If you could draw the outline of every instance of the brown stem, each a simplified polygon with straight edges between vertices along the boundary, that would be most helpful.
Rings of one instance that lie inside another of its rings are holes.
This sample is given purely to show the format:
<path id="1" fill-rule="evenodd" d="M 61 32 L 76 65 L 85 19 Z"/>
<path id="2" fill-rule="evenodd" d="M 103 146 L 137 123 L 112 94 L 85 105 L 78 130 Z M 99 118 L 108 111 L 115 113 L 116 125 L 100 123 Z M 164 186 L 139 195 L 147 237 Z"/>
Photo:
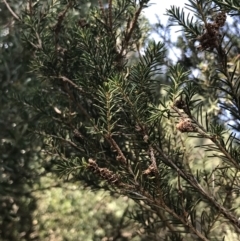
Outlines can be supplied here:
<path id="1" fill-rule="evenodd" d="M 132 35 L 137 23 L 137 21 L 139 17 L 144 5 L 143 1 L 140 1 L 140 6 L 135 13 L 133 18 L 132 20 L 127 27 L 126 32 L 125 39 L 124 37 L 122 48 L 120 52 L 120 56 L 122 56 L 124 51 L 128 44 L 130 39 L 131 39 Z"/>
<path id="2" fill-rule="evenodd" d="M 57 77 L 53 76 L 53 78 L 58 78 L 62 80 L 63 82 L 67 82 L 68 83 L 77 90 L 81 92 L 82 93 L 84 93 L 83 89 L 76 84 L 71 80 L 64 76 L 61 76 Z"/>
<path id="3" fill-rule="evenodd" d="M 16 20 L 21 21 L 20 17 L 14 12 L 6 0 L 3 0 L 3 1 L 8 9 L 12 15 Z"/>
<path id="4" fill-rule="evenodd" d="M 192 233 L 196 234 L 200 240 L 205 241 L 209 241 L 206 237 L 195 228 L 190 222 L 183 217 L 174 212 L 172 209 L 167 206 L 162 198 L 158 199 L 154 198 L 147 192 L 143 190 L 142 189 L 142 194 L 144 198 L 145 196 L 145 201 L 148 205 L 152 207 L 155 206 L 155 207 L 168 213 L 178 220 L 184 225 L 192 231 Z"/>
<path id="5" fill-rule="evenodd" d="M 214 226 L 218 220 L 221 213 L 219 212 L 218 212 L 213 219 L 212 223 L 209 225 L 207 233 L 209 233 Z M 231 180 L 231 184 L 229 188 L 231 191 L 235 183 L 236 178 L 237 180 L 238 171 L 236 171 L 233 177 L 233 180 Z M 229 197 L 230 199 L 230 196 L 231 192 L 226 192 L 226 194 L 223 202 L 223 206 L 225 205 L 228 199 Z"/>
<path id="6" fill-rule="evenodd" d="M 185 220 L 185 218 L 180 216 L 173 211 L 173 210 L 166 206 L 162 207 L 164 208 L 166 212 L 167 212 L 180 221 L 186 226 L 195 234 L 197 235 L 200 240 L 205 241 L 209 241 L 209 239 L 208 239 L 201 233 L 187 220 Z"/>
<path id="7" fill-rule="evenodd" d="M 174 162 L 170 157 L 166 156 L 163 152 L 159 147 L 155 145 L 154 147 L 160 154 L 164 159 L 166 163 L 172 167 L 179 173 L 181 177 L 185 180 L 194 188 L 212 205 L 226 218 L 232 223 L 234 227 L 236 227 L 240 232 L 240 223 L 238 219 L 234 216 L 232 214 L 216 201 L 214 197 L 207 193 L 206 192 L 201 186 L 195 178 L 194 176 L 187 174 L 182 170 L 178 168 Z"/>
<path id="8" fill-rule="evenodd" d="M 108 12 L 109 26 L 109 27 L 112 32 L 112 0 L 109 0 L 108 3 Z"/>
<path id="9" fill-rule="evenodd" d="M 98 0 L 98 4 L 100 9 L 102 13 L 102 16 L 105 17 L 105 13 L 102 1 L 100 0 Z"/>
<path id="10" fill-rule="evenodd" d="M 29 0 L 28 3 L 29 12 L 32 17 L 33 14 L 32 1 L 33 0 Z"/>
<path id="11" fill-rule="evenodd" d="M 44 132 L 34 131 L 34 133 L 39 135 L 47 137 L 51 137 L 62 141 L 68 144 L 73 147 L 79 151 L 83 152 L 82 151 L 82 149 L 78 147 L 75 143 L 69 140 L 63 138 L 59 136 L 45 133 Z"/>

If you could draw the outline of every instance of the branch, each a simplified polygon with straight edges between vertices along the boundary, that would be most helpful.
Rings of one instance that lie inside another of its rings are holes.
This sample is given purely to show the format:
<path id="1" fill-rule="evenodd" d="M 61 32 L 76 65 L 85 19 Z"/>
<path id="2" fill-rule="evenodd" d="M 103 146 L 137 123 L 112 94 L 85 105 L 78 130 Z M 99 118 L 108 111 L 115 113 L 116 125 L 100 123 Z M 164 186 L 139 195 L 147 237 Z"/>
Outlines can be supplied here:
<path id="1" fill-rule="evenodd" d="M 112 0 L 109 0 L 108 3 L 108 13 L 109 25 L 111 32 L 112 30 Z"/>
<path id="2" fill-rule="evenodd" d="M 81 152 L 84 150 L 80 148 L 75 144 L 75 143 L 70 140 L 65 139 L 62 137 L 56 135 L 50 134 L 48 134 L 44 132 L 37 131 L 33 131 L 35 134 L 40 135 L 44 137 L 51 137 L 62 141 L 68 144 L 77 150 Z"/>
<path id="3" fill-rule="evenodd" d="M 21 21 L 20 17 L 13 11 L 9 5 L 6 0 L 3 0 L 3 1 L 8 9 L 9 11 L 16 20 Z"/>
<path id="4" fill-rule="evenodd" d="M 57 76 L 59 77 L 55 76 L 51 76 L 54 78 L 60 79 L 64 82 L 67 82 L 68 83 L 77 90 L 81 92 L 81 93 L 85 93 L 81 87 L 80 87 L 71 80 L 64 76 Z"/>
<path id="5" fill-rule="evenodd" d="M 240 223 L 238 219 L 234 216 L 232 214 L 216 201 L 214 197 L 207 193 L 206 192 L 201 186 L 193 175 L 187 174 L 183 171 L 177 167 L 173 160 L 169 157 L 165 155 L 159 147 L 155 145 L 155 148 L 164 159 L 165 163 L 169 165 L 175 169 L 180 175 L 183 179 L 184 179 L 194 188 L 207 200 L 222 214 L 224 215 L 224 217 L 228 219 L 234 226 L 238 228 L 238 231 L 240 231 Z"/>
<path id="6" fill-rule="evenodd" d="M 147 192 L 142 189 L 142 190 L 139 191 L 143 194 L 140 196 L 143 196 L 146 203 L 151 207 L 155 206 L 155 207 L 168 213 L 178 220 L 184 225 L 190 229 L 193 233 L 197 235 L 200 240 L 205 241 L 209 241 L 209 239 L 208 239 L 201 233 L 187 220 L 183 217 L 179 215 L 165 204 L 164 200 L 162 198 L 158 199 L 154 198 Z"/>
<path id="7" fill-rule="evenodd" d="M 134 15 L 134 17 L 130 23 L 129 24 L 126 30 L 126 34 L 124 39 L 122 48 L 120 54 L 121 57 L 129 41 L 130 40 L 137 23 L 137 21 L 139 17 L 144 5 L 143 1 L 141 1 L 140 4 L 140 6 L 137 10 Z"/>
<path id="8" fill-rule="evenodd" d="M 98 0 L 98 4 L 100 9 L 102 13 L 102 16 L 105 17 L 105 13 L 102 1 L 100 0 Z"/>

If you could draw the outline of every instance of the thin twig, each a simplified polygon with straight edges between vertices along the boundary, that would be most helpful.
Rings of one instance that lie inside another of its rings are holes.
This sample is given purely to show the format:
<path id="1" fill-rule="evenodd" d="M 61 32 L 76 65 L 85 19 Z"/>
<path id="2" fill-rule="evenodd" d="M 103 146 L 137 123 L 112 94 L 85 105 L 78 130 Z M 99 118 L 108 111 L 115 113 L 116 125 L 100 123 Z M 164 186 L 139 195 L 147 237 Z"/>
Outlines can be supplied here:
<path id="1" fill-rule="evenodd" d="M 128 26 L 127 26 L 125 38 L 123 42 L 123 44 L 122 48 L 120 52 L 120 56 L 122 56 L 125 49 L 128 44 L 130 39 L 131 39 L 132 35 L 137 23 L 139 17 L 144 5 L 143 1 L 141 1 L 140 4 L 140 6 L 135 13 L 133 18 L 131 22 L 129 22 Z"/>
<path id="2" fill-rule="evenodd" d="M 185 217 L 182 217 L 174 212 L 174 211 L 167 206 L 162 207 L 164 208 L 166 212 L 167 212 L 180 221 L 188 228 L 194 233 L 197 235 L 200 240 L 205 241 L 209 241 L 209 239 L 208 239 L 201 233 L 187 220 L 185 220 Z"/>
<path id="3" fill-rule="evenodd" d="M 102 12 L 103 17 L 105 17 L 105 13 L 102 1 L 100 0 L 98 0 L 98 4 L 100 9 Z"/>
<path id="4" fill-rule="evenodd" d="M 57 51 L 57 47 L 59 38 L 59 33 L 62 27 L 62 24 L 65 18 L 68 11 L 72 6 L 72 1 L 69 1 L 69 2 L 64 10 L 58 14 L 58 18 L 57 22 L 54 27 L 53 30 L 54 28 L 55 34 L 55 48 Z"/>
<path id="5" fill-rule="evenodd" d="M 109 141 L 112 146 L 117 152 L 119 156 L 121 161 L 125 164 L 127 163 L 127 160 L 125 156 L 118 145 L 112 137 L 113 136 L 107 135 L 105 137 L 108 141 L 109 139 Z"/>
<path id="6" fill-rule="evenodd" d="M 80 148 L 75 144 L 75 143 L 67 139 L 65 139 L 59 136 L 51 134 L 48 134 L 44 132 L 37 131 L 33 131 L 35 134 L 40 135 L 46 137 L 51 137 L 62 141 L 68 144 L 76 149 L 81 152 L 84 150 Z"/>
<path id="7" fill-rule="evenodd" d="M 213 228 L 217 221 L 219 221 L 219 218 L 221 214 L 218 210 L 218 214 L 217 212 L 212 218 L 213 222 L 212 220 L 212 224 L 211 222 L 208 227 L 207 233 L 210 233 L 211 229 Z M 224 207 L 227 201 L 229 197 L 230 199 L 231 197 L 232 192 L 230 191 L 228 191 L 227 190 L 226 195 L 223 202 L 223 205 Z M 229 188 L 231 190 L 232 190 L 234 184 L 238 174 L 238 171 L 236 170 L 235 174 L 233 178 L 235 179 L 233 180 L 231 180 L 231 184 Z"/>
<path id="8" fill-rule="evenodd" d="M 77 90 L 81 92 L 81 93 L 85 93 L 81 87 L 80 87 L 71 80 L 69 79 L 65 76 L 60 76 L 56 77 L 58 76 L 53 76 L 53 78 L 61 79 L 63 82 L 67 82 L 68 83 Z"/>
<path id="9" fill-rule="evenodd" d="M 21 21 L 20 17 L 13 11 L 9 5 L 6 0 L 3 0 L 3 1 L 8 9 L 12 15 L 16 20 Z"/>
<path id="10" fill-rule="evenodd" d="M 33 14 L 32 1 L 33 0 L 29 0 L 28 3 L 29 12 L 32 17 Z"/>
<path id="11" fill-rule="evenodd" d="M 38 42 L 38 45 L 37 45 L 39 49 L 42 49 L 42 41 L 37 31 L 35 31 Z"/>
<path id="12" fill-rule="evenodd" d="M 108 12 L 109 26 L 109 27 L 112 32 L 112 0 L 109 0 L 108 3 Z"/>
<path id="13" fill-rule="evenodd" d="M 180 196 L 181 204 L 182 209 L 183 217 L 184 218 L 187 223 L 188 221 L 188 216 L 189 216 L 188 212 L 187 212 L 185 207 L 184 202 L 183 190 L 181 184 L 181 178 L 179 174 L 179 172 L 177 173 L 178 175 L 178 182 L 177 180 L 178 186 L 178 195 Z"/>
<path id="14" fill-rule="evenodd" d="M 173 210 L 166 205 L 163 199 L 159 199 L 161 200 L 152 197 L 152 195 L 142 189 L 141 192 L 143 197 L 145 197 L 145 199 L 144 199 L 146 203 L 147 204 L 151 207 L 155 206 L 155 207 L 168 213 L 178 220 L 185 226 L 191 230 L 192 232 L 198 236 L 200 240 L 205 241 L 209 241 L 209 239 L 208 239 L 201 233 L 187 220 L 185 220 L 185 218 L 179 215 Z"/>

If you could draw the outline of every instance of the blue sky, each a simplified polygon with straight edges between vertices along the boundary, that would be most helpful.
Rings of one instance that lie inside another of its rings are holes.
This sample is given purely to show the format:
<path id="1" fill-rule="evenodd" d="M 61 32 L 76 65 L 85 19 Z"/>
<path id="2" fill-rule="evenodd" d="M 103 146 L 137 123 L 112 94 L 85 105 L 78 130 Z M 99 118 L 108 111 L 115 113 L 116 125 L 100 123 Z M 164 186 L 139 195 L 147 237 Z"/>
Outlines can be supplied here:
<path id="1" fill-rule="evenodd" d="M 150 8 L 144 9 L 145 16 L 146 15 L 151 23 L 155 23 L 156 21 L 156 15 L 158 15 L 163 22 L 167 21 L 167 16 L 164 16 L 165 13 L 167 8 L 170 8 L 171 5 L 179 6 L 180 7 L 184 7 L 184 3 L 186 3 L 189 1 L 187 0 L 151 0 L 149 4 L 151 4 Z"/>
<path id="2" fill-rule="evenodd" d="M 157 21 L 156 15 L 158 16 L 161 21 L 161 23 L 165 24 L 167 22 L 168 16 L 164 15 L 165 13 L 166 15 L 166 9 L 169 9 L 171 5 L 175 5 L 175 6 L 183 8 L 185 3 L 188 3 L 188 0 L 151 0 L 149 3 L 150 7 L 146 8 L 143 12 L 150 22 L 152 24 L 156 23 Z M 176 27 L 172 27 L 171 30 L 171 38 L 176 39 L 180 32 L 175 32 L 180 29 Z M 169 54 L 170 58 L 175 59 L 176 59 L 176 55 L 174 54 L 180 54 L 177 49 L 174 49 L 174 53 L 170 50 Z M 152 37 L 153 38 L 157 41 L 160 40 L 157 35 L 158 34 L 153 34 Z"/>

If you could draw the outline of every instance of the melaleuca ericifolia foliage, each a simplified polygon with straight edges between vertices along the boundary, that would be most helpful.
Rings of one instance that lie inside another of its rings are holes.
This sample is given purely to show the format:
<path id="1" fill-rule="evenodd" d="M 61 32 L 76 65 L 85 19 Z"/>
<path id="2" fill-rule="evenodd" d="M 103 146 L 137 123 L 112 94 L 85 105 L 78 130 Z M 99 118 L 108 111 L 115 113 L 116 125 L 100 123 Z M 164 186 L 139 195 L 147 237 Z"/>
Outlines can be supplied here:
<path id="1" fill-rule="evenodd" d="M 224 236 L 237 240 L 239 229 L 239 210 L 237 205 L 239 190 L 239 139 L 222 123 L 218 110 L 220 105 L 235 122 L 238 129 L 240 117 L 239 74 L 236 62 L 233 69 L 228 67 L 229 56 L 231 52 L 231 38 L 227 44 L 224 39 L 224 27 L 230 10 L 222 1 L 190 0 L 186 7 L 195 14 L 195 18 L 187 17 L 184 10 L 173 6 L 167 12 L 173 23 L 182 26 L 188 45 L 198 44 L 191 50 L 197 52 L 202 60 L 201 67 L 195 66 L 200 74 L 198 78 L 193 78 L 192 73 L 179 64 L 168 66 L 166 50 L 163 43 L 148 41 L 143 33 L 146 29 L 141 13 L 150 1 L 110 1 L 105 5 L 99 0 L 99 6 L 90 10 L 86 18 L 82 19 L 79 13 L 79 5 L 74 1 L 63 2 L 59 1 L 28 5 L 21 17 L 16 17 L 22 28 L 25 46 L 35 49 L 34 58 L 31 64 L 32 71 L 37 75 L 35 89 L 31 89 L 21 101 L 25 107 L 36 113 L 37 123 L 31 126 L 31 132 L 44 140 L 46 145 L 43 151 L 51 155 L 60 176 L 75 180 L 81 180 L 95 188 L 104 188 L 112 192 L 129 196 L 139 204 L 140 211 L 131 216 L 153 233 L 151 238 L 170 240 L 223 240 Z M 144 55 L 138 50 L 144 41 L 145 47 Z M 239 9 L 234 9 L 239 15 Z M 167 73 L 162 72 L 167 68 Z"/>

